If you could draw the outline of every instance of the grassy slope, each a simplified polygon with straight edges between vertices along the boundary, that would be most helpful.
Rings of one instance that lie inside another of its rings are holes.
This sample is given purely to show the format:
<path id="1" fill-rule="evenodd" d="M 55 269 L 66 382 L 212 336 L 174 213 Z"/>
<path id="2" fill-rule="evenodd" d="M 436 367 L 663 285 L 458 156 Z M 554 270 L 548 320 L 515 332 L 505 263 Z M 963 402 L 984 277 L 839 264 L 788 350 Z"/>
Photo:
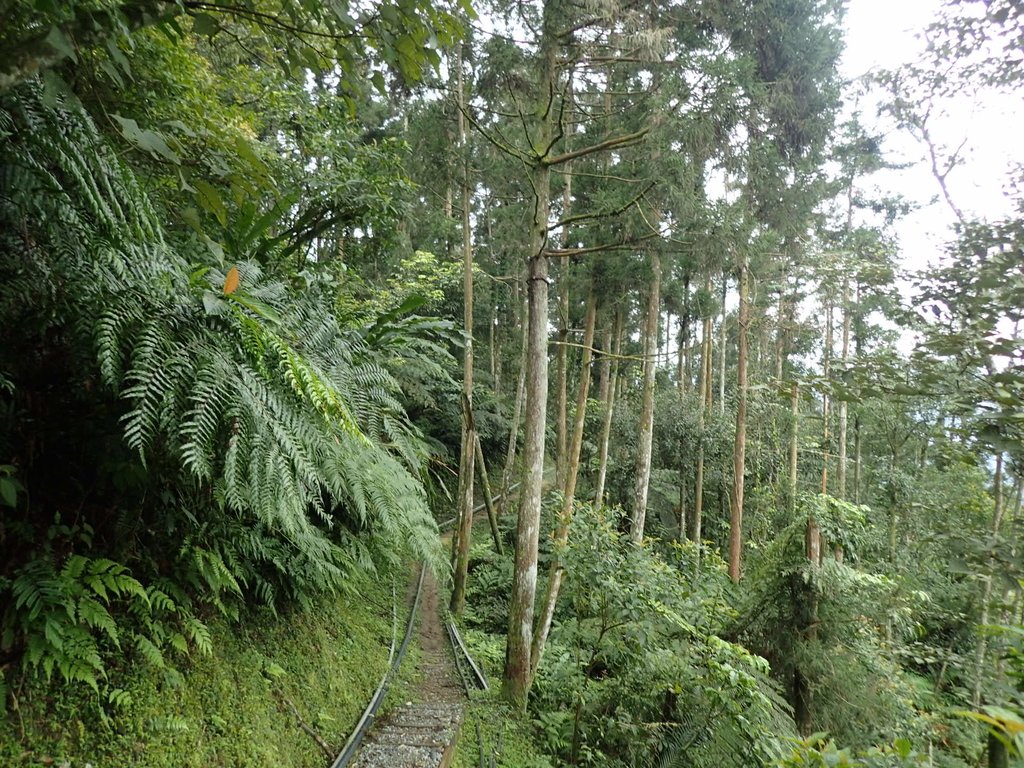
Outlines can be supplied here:
<path id="1" fill-rule="evenodd" d="M 250 618 L 241 625 L 212 624 L 214 655 L 189 659 L 178 665 L 184 679 L 177 685 L 153 668 L 125 669 L 111 675 L 110 685 L 130 691 L 132 702 L 118 711 L 107 705 L 108 724 L 91 690 L 70 690 L 28 681 L 16 697 L 21 707 L 0 720 L 0 766 L 87 765 L 99 768 L 130 765 L 163 766 L 324 766 L 327 758 L 310 736 L 301 730 L 284 701 L 286 696 L 335 751 L 339 750 L 385 670 L 392 629 L 390 577 L 359 584 L 351 593 L 309 612 L 297 612 L 277 620 L 268 614 Z M 402 700 L 406 681 L 399 679 L 388 699 Z M 406 679 L 415 663 L 415 652 L 402 666 Z M 401 607 L 398 632 L 405 626 Z"/>

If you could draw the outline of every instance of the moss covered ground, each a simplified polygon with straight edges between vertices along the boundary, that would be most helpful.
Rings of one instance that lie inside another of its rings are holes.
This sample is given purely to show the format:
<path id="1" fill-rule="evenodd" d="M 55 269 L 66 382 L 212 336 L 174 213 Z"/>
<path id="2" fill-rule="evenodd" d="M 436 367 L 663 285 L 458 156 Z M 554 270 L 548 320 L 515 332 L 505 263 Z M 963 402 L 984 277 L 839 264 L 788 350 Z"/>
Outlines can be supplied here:
<path id="1" fill-rule="evenodd" d="M 310 735 L 299 727 L 295 713 L 335 751 L 339 751 L 387 666 L 392 630 L 392 578 L 386 577 L 362 580 L 349 594 L 323 601 L 312 610 L 275 616 L 267 612 L 249 616 L 237 623 L 210 621 L 214 652 L 179 660 L 176 672 L 127 665 L 113 670 L 107 685 L 125 691 L 114 703 L 86 688 L 75 689 L 30 678 L 15 682 L 13 700 L 18 705 L 0 718 L 0 766 L 65 766 L 72 768 L 243 766 L 306 767 L 327 765 L 326 754 Z M 404 700 L 416 661 L 416 649 L 412 648 L 384 707 Z M 403 600 L 405 574 L 398 574 L 398 600 Z M 399 634 L 404 630 L 404 607 L 399 608 Z"/>

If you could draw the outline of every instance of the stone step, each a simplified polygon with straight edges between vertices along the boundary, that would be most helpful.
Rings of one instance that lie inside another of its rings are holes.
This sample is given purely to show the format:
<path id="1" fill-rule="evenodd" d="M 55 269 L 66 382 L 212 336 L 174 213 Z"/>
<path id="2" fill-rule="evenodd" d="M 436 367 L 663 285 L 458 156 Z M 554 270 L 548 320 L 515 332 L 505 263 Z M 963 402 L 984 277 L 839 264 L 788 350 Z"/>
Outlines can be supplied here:
<path id="1" fill-rule="evenodd" d="M 422 704 L 407 704 L 376 725 L 353 762 L 352 768 L 446 768 L 453 752 L 453 747 L 461 721 L 462 705 L 458 703 L 426 703 Z"/>

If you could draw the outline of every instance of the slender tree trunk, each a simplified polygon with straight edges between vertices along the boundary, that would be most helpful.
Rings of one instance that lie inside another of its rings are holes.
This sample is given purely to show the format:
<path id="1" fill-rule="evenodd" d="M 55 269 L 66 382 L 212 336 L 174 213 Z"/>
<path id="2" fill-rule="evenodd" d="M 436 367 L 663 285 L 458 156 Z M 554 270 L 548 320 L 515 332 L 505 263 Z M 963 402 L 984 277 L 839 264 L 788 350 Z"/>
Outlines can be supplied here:
<path id="1" fill-rule="evenodd" d="M 644 532 L 651 467 L 655 378 L 657 364 L 656 349 L 660 311 L 660 290 L 661 272 L 660 259 L 656 251 L 651 251 L 651 262 L 653 275 L 650 289 L 644 333 L 645 340 L 644 351 L 643 386 L 637 468 L 634 489 L 634 502 L 631 520 L 630 537 L 633 542 L 639 544 L 642 540 Z"/>
<path id="2" fill-rule="evenodd" d="M 1003 492 L 1003 454 L 1001 450 L 996 456 L 993 493 L 994 507 L 992 530 L 993 538 L 997 537 L 1001 528 L 1004 509 Z M 976 650 L 975 671 L 975 680 L 972 699 L 973 706 L 977 708 L 981 705 L 986 659 L 988 648 L 987 636 L 983 628 L 980 633 Z M 988 566 L 982 580 L 983 585 L 981 607 L 980 627 L 985 628 L 989 622 L 990 606 L 993 589 L 993 572 L 996 558 L 990 554 L 988 558 Z"/>
<path id="3" fill-rule="evenodd" d="M 782 383 L 784 373 L 785 349 L 785 337 L 786 329 L 785 318 L 786 310 L 785 301 L 786 285 L 781 285 L 779 292 L 777 311 L 775 355 L 775 381 Z"/>
<path id="4" fill-rule="evenodd" d="M 520 320 L 522 326 L 521 335 L 520 365 L 517 380 L 517 387 L 509 438 L 502 475 L 500 495 L 500 508 L 502 512 L 506 509 L 514 466 L 519 429 L 525 396 L 525 388 L 527 364 L 528 321 L 529 309 L 527 301 L 523 301 Z"/>
<path id="5" fill-rule="evenodd" d="M 556 482 L 560 487 L 564 482 L 567 446 L 567 395 L 568 361 L 569 289 L 569 281 L 568 277 L 570 266 L 567 258 L 561 265 L 558 312 L 559 316 L 558 344 L 556 352 L 556 406 L 557 410 L 556 423 Z"/>
<path id="6" fill-rule="evenodd" d="M 837 488 L 838 498 L 846 500 L 848 420 L 848 402 L 845 398 L 839 401 L 838 428 Z M 848 363 L 850 343 L 851 319 L 851 310 L 849 306 L 849 288 L 848 281 L 844 283 L 842 300 L 843 306 L 843 315 L 841 360 L 844 372 Z"/>
<path id="7" fill-rule="evenodd" d="M 476 434 L 475 447 L 476 468 L 482 485 L 484 503 L 496 551 L 499 555 L 503 555 L 503 546 L 500 536 L 490 483 L 486 465 L 482 451 L 481 443 L 478 434 Z"/>
<path id="8" fill-rule="evenodd" d="M 470 208 L 471 204 L 468 163 L 468 157 L 462 156 L 462 254 L 464 277 L 464 323 L 465 335 L 462 396 L 463 412 L 459 488 L 459 528 L 450 609 L 458 617 L 464 609 L 466 583 L 473 522 L 474 488 L 473 482 L 476 435 L 472 412 L 473 374 L 474 361 L 473 356 L 473 255 L 471 235 Z M 464 97 L 461 47 L 456 60 L 459 145 L 465 154 L 466 142 L 465 120 L 463 114 Z"/>
<path id="9" fill-rule="evenodd" d="M 663 360 L 668 361 L 669 357 L 668 349 L 671 324 L 672 322 L 672 312 L 666 312 L 663 320 L 659 316 L 657 349 L 657 353 L 656 357 L 659 362 Z"/>
<path id="10" fill-rule="evenodd" d="M 497 397 L 502 393 L 503 361 L 498 350 L 500 342 L 498 330 L 499 322 L 498 291 L 492 282 L 490 293 L 490 305 L 491 309 L 490 318 L 490 361 L 493 391 Z M 484 219 L 486 230 L 487 246 L 493 258 L 494 246 L 494 237 L 490 212 L 494 205 L 493 197 L 489 196 L 485 204 Z"/>
<path id="11" fill-rule="evenodd" d="M 454 202 L 454 194 L 453 183 L 449 177 L 449 182 L 446 186 L 444 206 L 444 215 L 446 220 L 453 220 Z M 451 237 L 446 234 L 446 251 L 449 255 L 453 254 L 454 246 Z M 448 138 L 450 142 L 451 137 L 449 132 Z"/>
<path id="12" fill-rule="evenodd" d="M 737 408 L 734 450 L 733 485 L 731 503 L 730 520 L 729 573 L 731 579 L 738 583 L 741 573 L 743 522 L 744 481 L 746 441 L 746 424 L 748 391 L 747 376 L 747 342 L 749 322 L 748 285 L 749 279 L 747 257 L 745 253 L 741 258 L 739 274 L 739 302 L 737 330 L 738 340 L 737 375 Z"/>
<path id="13" fill-rule="evenodd" d="M 614 347 L 610 370 L 607 398 L 604 402 L 602 428 L 599 446 L 599 458 L 594 500 L 597 505 L 603 504 L 609 452 L 610 434 L 617 392 L 617 388 L 623 330 L 623 319 L 621 311 L 615 309 L 613 324 Z"/>
<path id="14" fill-rule="evenodd" d="M 702 539 L 702 526 L 704 498 L 705 452 L 705 426 L 706 414 L 710 408 L 709 397 L 713 385 L 711 357 L 712 343 L 711 334 L 712 328 L 710 315 L 704 319 L 701 352 L 701 369 L 698 387 L 698 395 L 700 402 L 698 413 L 698 448 L 695 475 L 695 491 L 692 532 L 693 542 L 699 545 Z"/>
<path id="15" fill-rule="evenodd" d="M 687 385 L 688 390 L 692 388 L 694 379 L 693 372 L 693 361 L 695 350 L 695 341 L 694 336 L 695 324 L 690 323 L 687 327 L 687 345 L 685 351 L 684 366 L 684 370 L 683 374 Z"/>
<path id="16" fill-rule="evenodd" d="M 679 531 L 677 541 L 682 542 L 688 538 L 688 523 L 686 487 L 687 480 L 687 476 L 685 464 L 681 463 L 679 467 L 679 485 L 678 489 L 679 497 Z"/>
<path id="17" fill-rule="evenodd" d="M 525 709 L 530 683 L 532 635 L 536 595 L 539 533 L 543 482 L 548 386 L 548 271 L 547 241 L 550 213 L 550 166 L 539 157 L 529 168 L 529 186 L 533 191 L 534 204 L 530 226 L 530 248 L 527 269 L 527 289 L 529 308 L 523 476 L 517 523 L 513 581 L 509 605 L 509 624 L 504 675 L 504 694 L 518 709 Z M 551 144 L 558 112 L 547 103 L 550 95 L 557 92 L 557 35 L 556 6 L 547 1 L 543 8 L 539 50 L 541 65 L 541 100 L 547 107 L 539 107 L 533 146 L 548 148 Z"/>
<path id="18" fill-rule="evenodd" d="M 811 688 L 802 668 L 798 665 L 794 671 L 794 711 L 798 732 L 805 738 L 811 735 L 813 728 L 812 697 Z M 818 607 L 817 578 L 813 578 L 804 585 L 801 591 L 804 603 L 801 625 L 794 630 L 801 634 L 805 633 L 808 641 L 813 643 L 817 638 Z M 816 572 L 820 566 L 822 557 L 820 527 L 812 512 L 807 519 L 805 538 L 805 554 L 812 572 Z"/>
<path id="19" fill-rule="evenodd" d="M 700 389 L 702 396 L 702 405 L 703 411 L 710 412 L 713 406 L 714 368 L 713 319 L 709 313 L 703 320 L 702 335 L 701 363 L 702 367 L 701 372 L 703 383 Z M 710 276 L 706 280 L 705 287 L 709 295 L 711 294 L 711 281 Z M 719 351 L 719 359 L 724 361 L 724 344 Z"/>
<path id="20" fill-rule="evenodd" d="M 608 402 L 610 387 L 610 377 L 613 353 L 613 330 L 611 325 L 603 328 L 601 336 L 601 355 L 598 373 L 599 378 L 597 398 L 603 410 Z"/>
<path id="21" fill-rule="evenodd" d="M 830 399 L 827 389 L 822 394 L 822 418 L 823 422 L 822 441 L 822 452 L 821 493 L 828 494 L 828 475 L 830 456 Z M 823 376 L 827 388 L 830 383 L 832 349 L 833 345 L 833 308 L 830 301 L 826 306 L 825 321 L 825 336 L 823 352 Z"/>
<path id="22" fill-rule="evenodd" d="M 581 370 L 571 442 L 567 463 L 562 505 L 560 510 L 554 539 L 553 550 L 556 554 L 551 560 L 547 589 L 537 629 L 534 635 L 531 656 L 531 677 L 536 675 L 551 626 L 563 573 L 562 563 L 557 553 L 563 550 L 568 540 L 573 511 L 585 422 L 586 408 L 589 389 L 593 342 L 596 322 L 596 298 L 592 288 L 587 304 Z"/>
<path id="23" fill-rule="evenodd" d="M 793 381 L 791 385 L 791 418 L 792 422 L 789 446 L 789 475 L 788 482 L 790 511 L 795 514 L 796 508 L 798 473 L 799 427 L 799 382 Z"/>
<path id="24" fill-rule="evenodd" d="M 1003 588 L 1002 600 L 1004 607 L 1000 621 L 1004 625 L 1018 624 L 1017 618 L 1022 598 L 1020 589 L 1009 589 Z M 1014 499 L 1013 510 L 1008 521 L 1014 530 L 1018 528 L 1021 518 L 1021 512 L 1024 505 L 1024 476 L 1017 475 L 1014 485 Z M 999 682 L 1005 685 L 1005 654 L 1000 654 L 996 662 L 996 675 Z M 1011 561 L 1017 557 L 1019 549 L 1017 536 L 1013 538 L 1009 553 Z"/>
<path id="25" fill-rule="evenodd" d="M 492 298 L 489 325 L 489 353 L 490 371 L 493 391 L 496 396 L 500 395 L 501 390 L 500 373 L 500 368 L 498 360 L 496 340 L 497 314 L 497 307 L 493 287 L 491 292 Z"/>
<path id="26" fill-rule="evenodd" d="M 677 383 L 680 393 L 689 392 L 690 384 L 689 376 L 690 372 L 689 330 L 690 314 L 690 277 L 687 273 L 684 278 L 684 294 L 683 311 L 679 318 L 679 341 L 677 353 L 678 359 Z"/>
<path id="27" fill-rule="evenodd" d="M 567 421 L 568 393 L 568 345 L 570 318 L 570 259 L 564 259 L 559 273 L 562 284 L 559 291 L 559 317 L 560 321 L 559 342 L 556 355 L 557 373 L 557 412 L 556 433 L 557 445 L 556 468 L 556 481 L 560 487 L 564 485 L 567 460 L 568 426 Z M 571 187 L 572 181 L 571 162 L 564 169 L 564 186 L 562 200 L 562 217 L 567 218 L 571 211 Z M 562 246 L 566 245 L 567 229 L 562 233 Z"/>
<path id="28" fill-rule="evenodd" d="M 725 414 L 725 386 L 726 364 L 727 322 L 727 311 L 726 307 L 728 283 L 728 276 L 723 266 L 721 293 L 722 315 L 720 327 L 719 358 L 719 395 L 718 406 L 720 416 Z M 710 391 L 708 404 L 710 409 Z M 744 378 L 746 373 L 744 370 Z"/>
<path id="29" fill-rule="evenodd" d="M 855 413 L 854 420 L 854 446 L 853 487 L 853 502 L 860 505 L 861 495 L 862 437 L 860 415 Z"/>
<path id="30" fill-rule="evenodd" d="M 505 694 L 517 707 L 524 707 L 530 684 L 532 630 L 536 592 L 540 513 L 543 480 L 547 389 L 548 264 L 545 249 L 548 218 L 549 170 L 545 165 L 533 169 L 533 185 L 537 192 L 531 236 L 531 254 L 528 267 L 529 324 L 525 397 L 525 421 L 523 471 L 517 525 L 513 584 L 510 602 L 510 613 L 505 672 Z"/>

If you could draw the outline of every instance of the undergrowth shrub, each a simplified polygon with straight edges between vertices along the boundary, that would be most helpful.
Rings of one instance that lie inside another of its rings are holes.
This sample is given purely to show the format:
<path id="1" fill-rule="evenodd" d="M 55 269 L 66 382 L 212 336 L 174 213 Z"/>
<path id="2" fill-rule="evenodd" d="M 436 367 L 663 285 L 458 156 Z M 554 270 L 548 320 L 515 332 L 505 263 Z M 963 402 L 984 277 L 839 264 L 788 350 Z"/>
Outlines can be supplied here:
<path id="1" fill-rule="evenodd" d="M 915 594 L 901 594 L 894 580 L 857 568 L 858 547 L 865 531 L 865 509 L 824 495 L 801 495 L 795 516 L 768 547 L 758 553 L 744 583 L 747 587 L 732 633 L 771 661 L 773 674 L 786 689 L 795 708 L 803 695 L 812 728 L 826 732 L 840 743 L 859 750 L 907 736 L 916 742 L 927 735 L 913 703 L 913 685 L 893 656 L 894 641 L 912 635 L 914 628 L 911 607 Z M 809 516 L 813 516 L 820 527 L 826 553 L 820 565 L 808 562 L 805 540 Z M 844 558 L 836 558 L 833 547 L 842 546 Z M 798 694 L 798 687 L 803 686 L 807 694 Z"/>
<path id="2" fill-rule="evenodd" d="M 566 573 L 558 619 L 536 683 L 534 705 L 551 748 L 564 759 L 584 765 L 636 765 L 659 758 L 665 765 L 746 766 L 764 764 L 778 752 L 775 735 L 791 732 L 786 704 L 768 678 L 768 663 L 716 635 L 725 617 L 717 589 L 703 587 L 725 579 L 724 563 L 705 552 L 699 586 L 694 586 L 696 547 L 687 541 L 673 546 L 668 557 L 659 556 L 650 545 L 633 546 L 624 531 L 622 510 L 578 505 L 564 562 Z"/>
<path id="3" fill-rule="evenodd" d="M 227 248 L 199 229 L 174 231 L 86 112 L 28 82 L 0 100 L 0 390 L 0 455 L 4 460 L 0 548 L 0 669 L 37 672 L 101 690 L 107 654 L 126 651 L 162 668 L 167 651 L 209 646 L 201 616 L 211 611 L 235 618 L 250 606 L 311 605 L 317 597 L 343 589 L 352 575 L 411 555 L 438 565 L 437 537 L 423 485 L 436 449 L 406 416 L 399 379 L 450 382 L 451 324 L 414 316 L 415 301 L 366 317 L 345 317 L 336 311 L 337 277 L 311 263 L 296 274 L 291 258 L 312 235 L 288 220 L 303 214 L 286 205 L 262 211 L 239 199 L 237 216 L 223 215 Z"/>
<path id="4" fill-rule="evenodd" d="M 622 511 L 578 503 L 564 560 L 565 574 L 555 621 L 529 704 L 539 740 L 557 764 L 616 766 L 652 764 L 698 766 L 762 766 L 782 754 L 777 735 L 794 733 L 788 707 L 769 678 L 767 662 L 716 635 L 730 615 L 725 596 L 728 589 L 724 563 L 711 552 L 702 552 L 701 578 L 695 580 L 697 548 L 690 543 L 647 542 L 642 548 L 631 544 L 624 532 Z M 497 635 L 506 632 L 511 561 L 484 545 L 474 548 L 465 619 L 470 627 Z M 550 542 L 542 542 L 541 573 L 551 556 Z M 545 520 L 551 520 L 554 493 L 544 503 Z M 477 646 L 488 650 L 494 645 L 478 641 Z"/>

